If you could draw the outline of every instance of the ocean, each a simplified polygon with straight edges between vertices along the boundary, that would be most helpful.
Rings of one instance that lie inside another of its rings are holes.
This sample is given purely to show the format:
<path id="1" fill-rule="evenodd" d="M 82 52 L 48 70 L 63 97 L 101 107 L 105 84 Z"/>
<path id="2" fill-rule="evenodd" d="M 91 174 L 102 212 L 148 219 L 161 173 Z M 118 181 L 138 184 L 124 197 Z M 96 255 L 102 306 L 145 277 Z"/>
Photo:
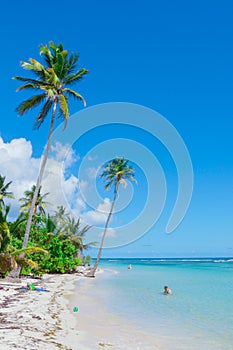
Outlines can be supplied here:
<path id="1" fill-rule="evenodd" d="M 157 349 L 176 350 L 233 350 L 233 258 L 212 258 L 210 259 L 102 259 L 99 266 L 104 272 L 98 275 L 94 282 L 95 296 L 105 307 L 109 312 L 125 319 L 127 323 L 135 325 L 149 335 L 153 335 L 158 340 L 160 345 Z M 172 289 L 173 295 L 163 295 L 163 285 L 167 285 Z M 128 269 L 128 264 L 132 264 L 132 269 Z M 143 344 L 138 349 L 144 350 Z"/>

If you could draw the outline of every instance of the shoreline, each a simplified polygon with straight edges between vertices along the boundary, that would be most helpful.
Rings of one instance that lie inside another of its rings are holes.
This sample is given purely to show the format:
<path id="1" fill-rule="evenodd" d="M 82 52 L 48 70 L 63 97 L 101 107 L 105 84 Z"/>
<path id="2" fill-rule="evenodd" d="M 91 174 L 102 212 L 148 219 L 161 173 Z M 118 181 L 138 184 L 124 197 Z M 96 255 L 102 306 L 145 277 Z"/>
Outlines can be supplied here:
<path id="1" fill-rule="evenodd" d="M 76 287 L 76 291 L 72 300 L 74 305 L 76 302 L 79 308 L 79 312 L 77 316 L 78 328 L 84 336 L 80 340 L 78 350 L 95 350 L 99 349 L 110 350 L 156 350 L 165 349 L 163 339 L 154 334 L 152 334 L 139 326 L 136 321 L 130 320 L 111 311 L 106 304 L 106 297 L 109 298 L 110 296 L 108 292 L 103 292 L 100 287 L 102 278 L 109 278 L 106 275 L 108 269 L 100 270 L 96 275 L 95 279 L 87 278 L 84 280 L 79 280 Z M 111 273 L 119 273 L 111 269 Z"/>
<path id="2" fill-rule="evenodd" d="M 101 269 L 94 279 L 81 276 L 77 273 L 60 275 L 45 275 L 40 279 L 24 278 L 14 281 L 7 279 L 0 280 L 0 342 L 4 350 L 53 350 L 57 349 L 70 350 L 96 350 L 101 349 L 110 350 L 156 350 L 160 349 L 157 345 L 159 340 L 155 336 L 151 344 L 152 338 L 146 339 L 148 334 L 138 327 L 133 323 L 129 324 L 127 320 L 110 311 L 105 307 L 104 298 L 99 298 L 101 291 L 97 292 L 95 286 L 97 279 L 100 279 L 103 271 Z M 48 289 L 50 292 L 39 292 L 35 290 L 24 290 L 20 288 L 28 283 L 33 283 L 38 286 Z M 74 307 L 78 307 L 78 312 L 74 312 Z"/>

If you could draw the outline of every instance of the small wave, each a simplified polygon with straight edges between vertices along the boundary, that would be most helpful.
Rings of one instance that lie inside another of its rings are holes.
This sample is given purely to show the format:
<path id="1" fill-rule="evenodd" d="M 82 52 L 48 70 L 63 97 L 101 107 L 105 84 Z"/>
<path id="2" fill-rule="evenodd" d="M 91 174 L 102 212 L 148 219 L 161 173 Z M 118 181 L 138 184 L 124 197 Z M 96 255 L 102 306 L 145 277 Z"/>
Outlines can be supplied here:
<path id="1" fill-rule="evenodd" d="M 179 261 L 186 262 L 210 262 L 213 260 L 211 259 L 206 259 L 202 258 L 204 259 L 182 259 Z"/>
<path id="2" fill-rule="evenodd" d="M 155 259 L 150 261 L 159 262 L 165 262 L 169 260 L 163 259 Z"/>

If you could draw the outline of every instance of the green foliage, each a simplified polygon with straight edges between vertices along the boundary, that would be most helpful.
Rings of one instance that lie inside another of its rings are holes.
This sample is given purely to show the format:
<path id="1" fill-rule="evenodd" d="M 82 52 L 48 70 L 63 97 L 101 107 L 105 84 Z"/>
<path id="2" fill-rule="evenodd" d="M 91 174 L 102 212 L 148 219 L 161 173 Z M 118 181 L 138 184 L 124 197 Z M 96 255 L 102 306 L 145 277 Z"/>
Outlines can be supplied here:
<path id="1" fill-rule="evenodd" d="M 44 196 L 40 196 L 40 200 L 37 201 L 38 214 L 35 213 L 31 229 L 31 235 L 26 248 L 22 248 L 22 246 L 28 215 L 27 211 L 20 213 L 17 219 L 13 222 L 9 222 L 7 218 L 10 208 L 9 206 L 0 207 L 0 274 L 3 278 L 18 265 L 22 266 L 21 274 L 27 274 L 31 273 L 40 275 L 44 273 L 65 273 L 74 271 L 76 267 L 82 264 L 82 251 L 87 250 L 89 245 L 95 243 L 84 244 L 83 239 L 85 234 L 90 227 L 88 226 L 81 227 L 80 220 L 76 220 L 68 215 L 63 207 L 58 207 L 58 211 L 52 216 L 45 217 L 45 212 L 39 208 L 44 203 L 42 200 Z M 27 191 L 25 193 L 24 203 L 31 199 L 33 190 Z"/>
<path id="2" fill-rule="evenodd" d="M 75 257 L 77 249 L 69 239 L 65 240 L 61 239 L 58 235 L 52 235 L 47 233 L 46 230 L 42 231 L 41 228 L 35 238 L 40 240 L 37 243 L 38 245 L 42 245 L 44 249 L 48 252 L 47 256 L 35 253 L 32 255 L 33 261 L 37 262 L 39 269 L 40 273 L 61 273 L 70 272 L 76 268 L 77 266 L 81 265 L 81 260 Z M 24 268 L 22 273 L 28 273 L 29 269 Z M 31 255 L 27 253 L 27 257 L 30 259 Z M 37 272 L 32 269 L 32 272 L 36 273 Z"/>
<path id="3" fill-rule="evenodd" d="M 41 217 L 45 216 L 46 211 L 46 207 L 49 203 L 44 201 L 44 198 L 50 193 L 41 194 L 41 186 L 40 186 L 35 204 L 35 206 L 33 212 L 34 216 L 37 212 Z M 28 190 L 24 192 L 24 197 L 20 198 L 18 202 L 22 203 L 20 207 L 20 211 L 25 212 L 29 212 L 32 202 L 35 190 L 36 190 L 36 186 L 34 184 L 29 192 Z"/>
<path id="4" fill-rule="evenodd" d="M 67 86 L 78 82 L 83 79 L 88 72 L 88 69 L 82 68 L 76 71 L 79 54 L 72 54 L 68 55 L 68 51 L 64 49 L 62 44 L 55 45 L 51 40 L 48 45 L 40 45 L 40 54 L 44 61 L 44 65 L 31 57 L 28 62 L 20 62 L 22 68 L 34 74 L 35 79 L 16 76 L 13 79 L 23 82 L 23 85 L 19 87 L 17 91 L 25 90 L 34 90 L 36 94 L 20 104 L 17 109 L 17 112 L 21 115 L 43 103 L 42 108 L 36 120 L 35 127 L 39 128 L 47 116 L 54 103 L 59 106 L 58 117 L 62 117 L 65 122 L 67 122 L 69 115 L 68 99 L 71 96 L 78 100 L 82 101 L 85 106 L 86 104 L 85 99 L 78 93 Z M 38 95 L 38 91 L 43 92 Z"/>
<path id="5" fill-rule="evenodd" d="M 4 199 L 7 198 L 14 198 L 13 193 L 8 191 L 9 186 L 11 185 L 12 181 L 6 184 L 5 183 L 5 177 L 4 177 L 0 175 L 0 207 L 3 208 L 5 207 Z"/>
<path id="6" fill-rule="evenodd" d="M 7 222 L 7 216 L 9 212 L 10 208 L 9 206 L 5 206 L 4 208 L 0 207 L 0 253 L 4 253 L 8 251 L 8 248 L 11 242 L 11 236 L 8 223 Z"/>
<path id="7" fill-rule="evenodd" d="M 117 157 L 110 161 L 105 167 L 101 175 L 100 175 L 107 183 L 105 186 L 106 191 L 107 189 L 108 191 L 113 184 L 116 192 L 120 183 L 122 183 L 125 187 L 126 185 L 126 180 L 135 181 L 136 183 L 136 179 L 134 177 L 134 171 L 133 167 L 128 165 L 129 160 L 124 159 L 124 157 L 120 158 Z"/>

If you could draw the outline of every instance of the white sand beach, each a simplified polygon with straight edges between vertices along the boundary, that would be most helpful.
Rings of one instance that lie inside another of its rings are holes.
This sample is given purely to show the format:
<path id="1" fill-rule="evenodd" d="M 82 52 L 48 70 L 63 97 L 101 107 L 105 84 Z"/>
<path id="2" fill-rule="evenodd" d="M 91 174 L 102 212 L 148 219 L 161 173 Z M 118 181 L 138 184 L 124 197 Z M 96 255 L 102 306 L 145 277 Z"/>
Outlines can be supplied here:
<path id="1" fill-rule="evenodd" d="M 79 278 L 77 275 L 46 275 L 41 279 L 24 279 L 16 281 L 6 279 L 0 280 L 0 337 L 1 349 L 7 350 L 14 349 L 30 350 L 63 349 L 74 349 L 78 338 L 81 339 L 81 334 L 77 331 L 76 320 L 74 313 L 69 302 L 70 297 L 74 291 L 75 286 L 74 282 Z M 19 288 L 28 284 L 26 283 L 33 283 L 37 286 L 43 287 L 49 290 L 49 292 L 39 292 L 35 290 L 23 290 Z"/>
<path id="2" fill-rule="evenodd" d="M 95 279 L 84 278 L 79 283 L 77 288 L 77 281 L 83 278 L 76 274 L 69 274 L 65 275 L 46 275 L 41 279 L 32 279 L 26 278 L 15 281 L 8 279 L 2 279 L 0 282 L 0 339 L 1 349 L 8 350 L 16 349 L 25 350 L 51 350 L 55 349 L 74 350 L 93 350 L 97 349 L 128 350 L 150 350 L 160 349 L 156 345 L 156 339 L 149 338 L 147 342 L 147 335 L 141 330 L 136 328 L 131 324 L 127 324 L 126 320 L 108 312 L 104 308 L 103 303 L 99 303 L 95 296 Z M 35 290 L 24 290 L 20 288 L 28 283 L 34 283 L 35 286 L 39 286 L 49 290 L 49 292 L 39 292 Z M 78 306 L 78 311 L 74 312 L 74 306 Z"/>

